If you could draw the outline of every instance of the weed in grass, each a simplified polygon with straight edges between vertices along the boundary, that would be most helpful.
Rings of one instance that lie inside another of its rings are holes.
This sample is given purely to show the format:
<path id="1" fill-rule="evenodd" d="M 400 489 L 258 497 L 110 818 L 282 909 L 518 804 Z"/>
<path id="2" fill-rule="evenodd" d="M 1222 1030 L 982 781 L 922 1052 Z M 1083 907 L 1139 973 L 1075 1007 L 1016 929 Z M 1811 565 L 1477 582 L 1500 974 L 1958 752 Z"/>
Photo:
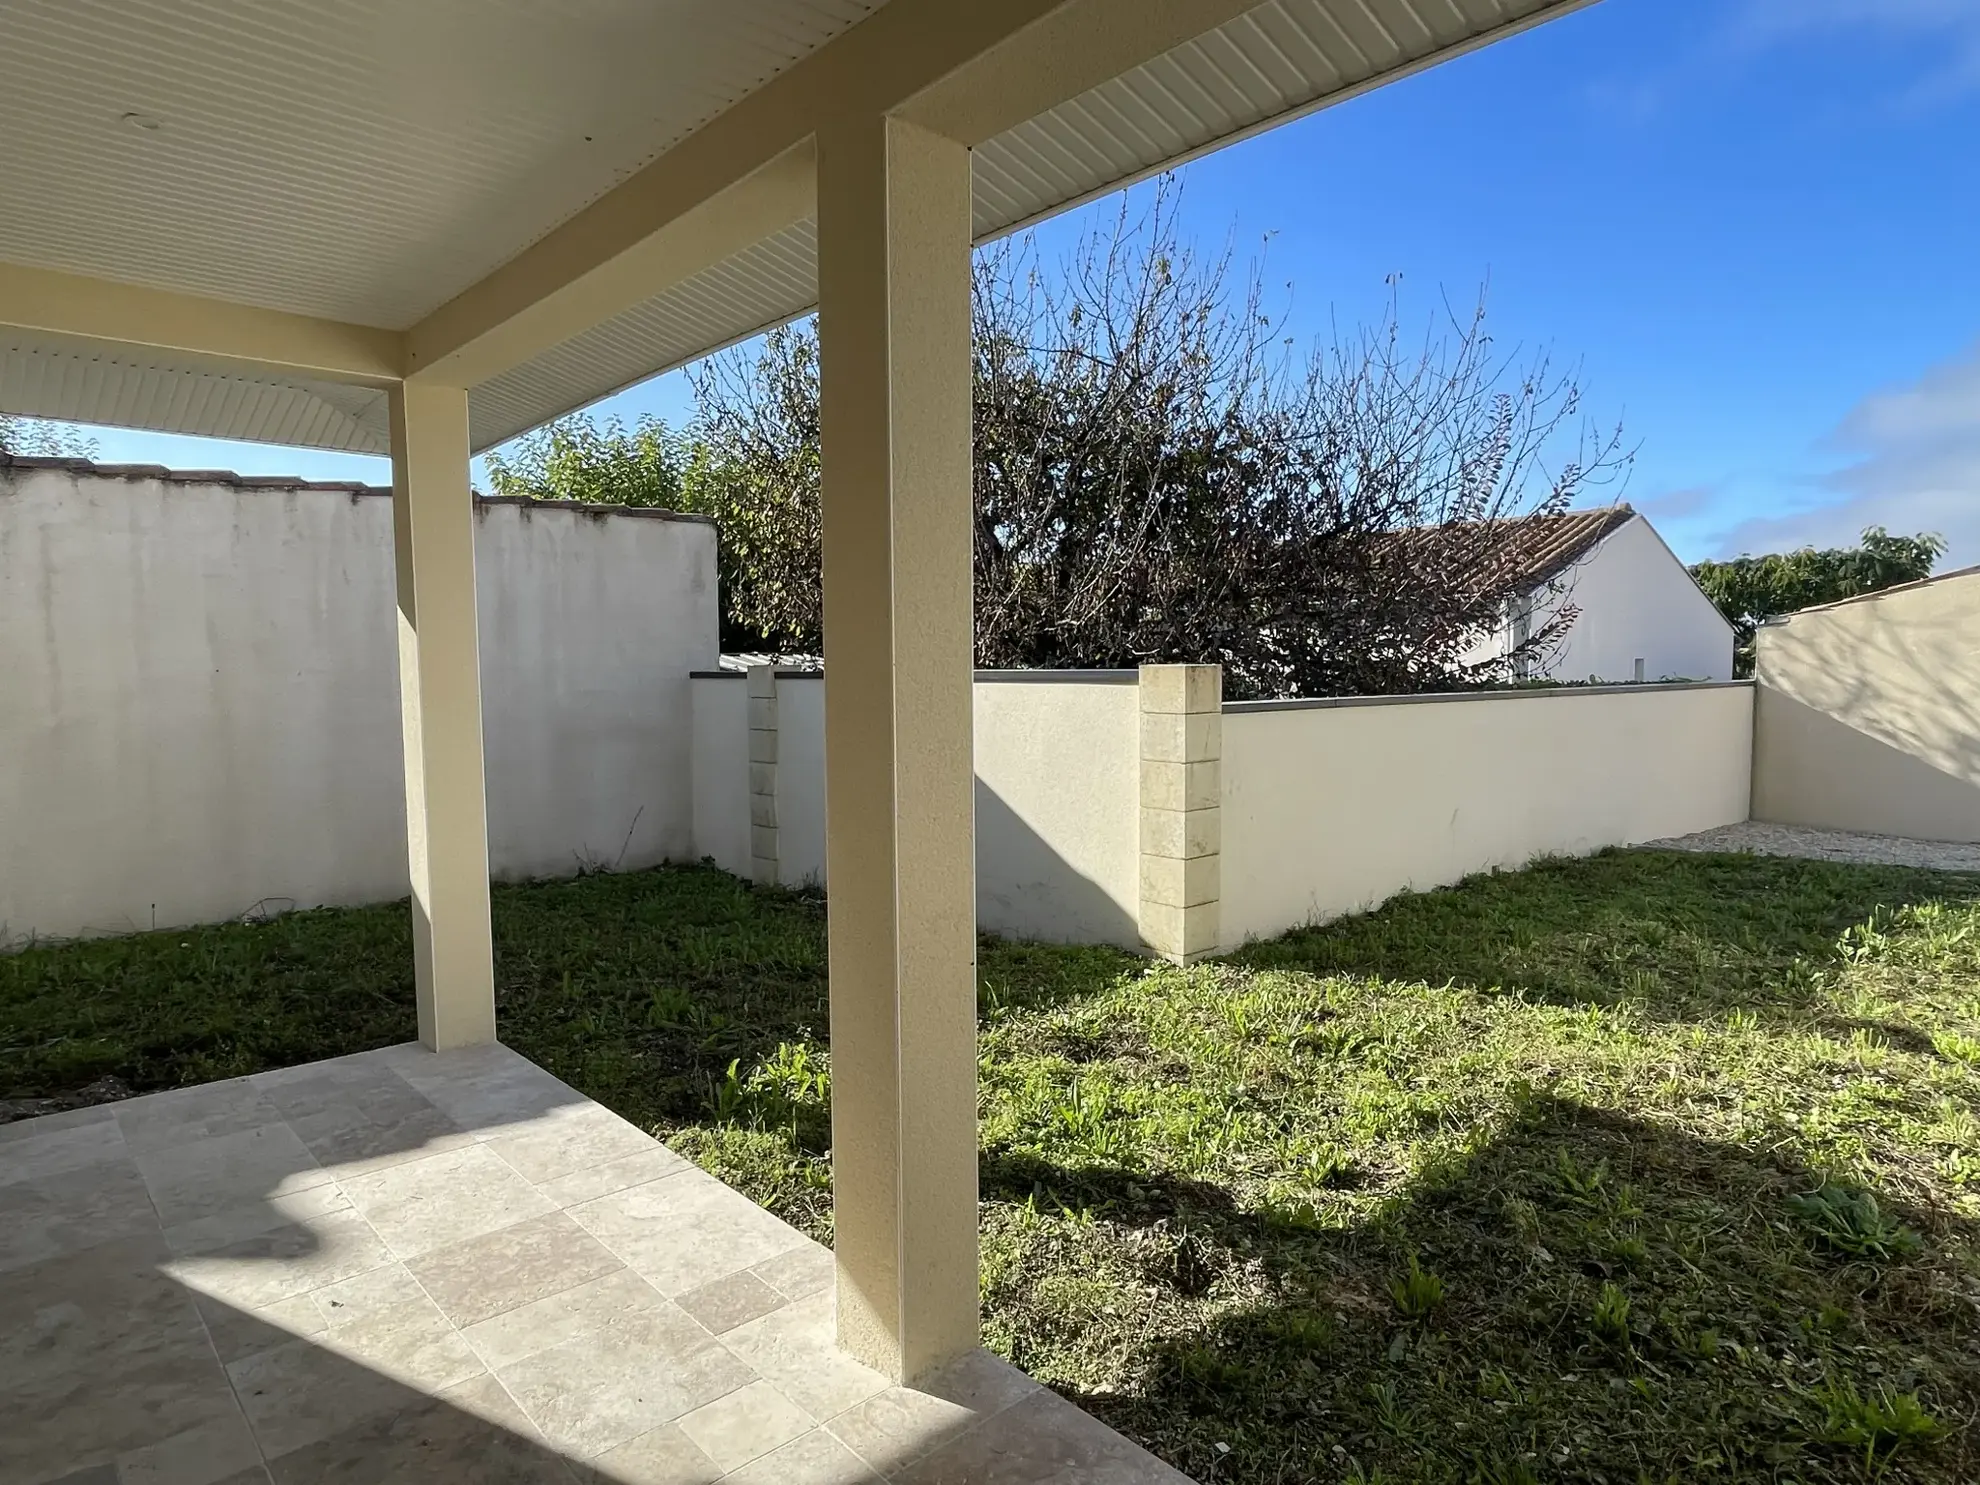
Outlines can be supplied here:
<path id="1" fill-rule="evenodd" d="M 1423 1268 L 1417 1254 L 1411 1253 L 1404 1272 L 1390 1280 L 1390 1293 L 1397 1311 L 1406 1319 L 1419 1322 L 1428 1318 L 1445 1300 L 1445 1286 L 1442 1277 Z"/>
<path id="2" fill-rule="evenodd" d="M 1875 1471 L 1881 1454 L 1886 1462 L 1900 1450 L 1930 1442 L 1943 1433 L 1943 1426 L 1927 1411 L 1915 1393 L 1897 1391 L 1886 1384 L 1867 1396 L 1852 1382 L 1845 1380 L 1825 1384 L 1818 1395 L 1826 1410 L 1826 1424 L 1821 1437 L 1824 1442 L 1862 1451 L 1865 1469 Z"/>
<path id="3" fill-rule="evenodd" d="M 1914 1254 L 1923 1246 L 1920 1234 L 1888 1217 L 1872 1192 L 1858 1188 L 1826 1183 L 1812 1193 L 1790 1195 L 1786 1203 L 1826 1245 L 1850 1257 L 1888 1260 Z"/>
<path id="4" fill-rule="evenodd" d="M 1626 1348 L 1630 1343 L 1630 1323 L 1631 1301 L 1627 1293 L 1612 1281 L 1604 1281 L 1592 1305 L 1589 1322 L 1589 1332 L 1597 1341 L 1613 1347 Z"/>

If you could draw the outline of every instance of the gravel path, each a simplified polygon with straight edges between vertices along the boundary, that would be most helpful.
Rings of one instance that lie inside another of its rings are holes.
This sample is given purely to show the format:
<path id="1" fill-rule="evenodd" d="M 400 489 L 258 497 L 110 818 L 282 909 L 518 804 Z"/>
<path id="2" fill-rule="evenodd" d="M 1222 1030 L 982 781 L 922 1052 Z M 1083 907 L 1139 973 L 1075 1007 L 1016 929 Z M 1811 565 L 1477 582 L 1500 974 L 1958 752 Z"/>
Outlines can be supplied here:
<path id="1" fill-rule="evenodd" d="M 1708 852 L 1747 852 L 1862 864 L 1893 865 L 1980 873 L 1980 844 L 1932 841 L 1750 821 L 1674 838 L 1643 843 L 1651 847 Z"/>

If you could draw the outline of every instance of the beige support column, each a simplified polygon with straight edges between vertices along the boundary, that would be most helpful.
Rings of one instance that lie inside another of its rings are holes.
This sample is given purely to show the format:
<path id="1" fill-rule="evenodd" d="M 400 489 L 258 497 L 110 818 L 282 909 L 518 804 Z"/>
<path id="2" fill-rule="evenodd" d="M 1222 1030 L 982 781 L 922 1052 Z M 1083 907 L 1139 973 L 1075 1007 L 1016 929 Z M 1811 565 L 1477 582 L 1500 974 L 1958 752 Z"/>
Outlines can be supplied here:
<path id="1" fill-rule="evenodd" d="M 746 672 L 749 745 L 750 833 L 752 878 L 757 884 L 775 886 L 780 882 L 780 865 L 777 802 L 778 772 L 778 705 L 775 663 L 750 666 Z"/>
<path id="2" fill-rule="evenodd" d="M 1177 964 L 1188 964 L 1217 952 L 1220 936 L 1221 668 L 1215 665 L 1153 665 L 1140 668 L 1141 739 L 1140 788 L 1141 819 L 1140 934 L 1149 950 Z"/>
<path id="3" fill-rule="evenodd" d="M 494 1041 L 495 1028 L 482 730 L 466 392 L 458 389 L 401 384 L 390 395 L 400 672 L 419 1036 L 433 1050 Z"/>
<path id="4" fill-rule="evenodd" d="M 819 240 L 824 596 L 827 661 L 827 809 L 835 1211 L 840 1345 L 893 1378 L 912 1380 L 976 1344 L 978 1328 L 971 560 L 970 163 L 966 148 L 899 121 L 872 119 L 840 124 L 819 139 Z"/>

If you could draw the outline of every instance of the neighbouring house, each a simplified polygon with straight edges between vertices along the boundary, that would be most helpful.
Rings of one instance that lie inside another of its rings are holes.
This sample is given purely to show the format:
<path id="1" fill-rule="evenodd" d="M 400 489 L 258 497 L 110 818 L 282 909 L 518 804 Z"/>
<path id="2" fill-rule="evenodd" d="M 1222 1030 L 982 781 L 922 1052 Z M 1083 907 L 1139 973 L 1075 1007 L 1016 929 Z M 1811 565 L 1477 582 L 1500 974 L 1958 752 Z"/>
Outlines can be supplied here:
<path id="1" fill-rule="evenodd" d="M 1602 509 L 1523 518 L 1547 528 L 1527 557 L 1502 624 L 1466 656 L 1472 663 L 1516 649 L 1570 604 L 1575 612 L 1560 646 L 1529 664 L 1531 678 L 1573 682 L 1595 681 L 1726 680 L 1733 678 L 1734 630 L 1646 518 L 1625 503 Z"/>

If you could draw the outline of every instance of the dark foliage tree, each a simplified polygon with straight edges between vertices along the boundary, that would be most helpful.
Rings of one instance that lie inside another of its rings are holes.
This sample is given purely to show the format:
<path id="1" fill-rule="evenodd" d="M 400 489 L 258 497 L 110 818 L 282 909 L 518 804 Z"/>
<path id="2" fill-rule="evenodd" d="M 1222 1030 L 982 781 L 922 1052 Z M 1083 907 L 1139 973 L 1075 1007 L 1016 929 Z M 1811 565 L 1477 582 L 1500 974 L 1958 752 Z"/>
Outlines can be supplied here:
<path id="1" fill-rule="evenodd" d="M 1741 556 L 1727 561 L 1704 561 L 1690 568 L 1694 578 L 1736 629 L 1735 675 L 1752 675 L 1756 627 L 1772 617 L 1926 578 L 1947 548 L 1943 538 L 1933 533 L 1893 537 L 1881 525 L 1866 528 L 1857 547 L 1824 549 L 1802 548 L 1791 552 Z"/>
<path id="2" fill-rule="evenodd" d="M 1406 692 L 1509 679 L 1543 663 L 1575 616 L 1567 602 L 1510 653 L 1473 654 L 1477 641 L 1498 627 L 1545 532 L 1542 521 L 1621 473 L 1629 461 L 1616 432 L 1596 435 L 1581 423 L 1577 383 L 1540 356 L 1523 359 L 1495 353 L 1480 305 L 1406 344 L 1393 298 L 1382 321 L 1298 356 L 1264 306 L 1257 272 L 1234 284 L 1228 255 L 1203 259 L 1178 238 L 1173 190 L 1163 189 L 1149 212 L 1089 233 L 1057 272 L 1044 271 L 1028 238 L 980 253 L 974 277 L 974 536 L 977 663 L 997 667 L 1105 667 L 1164 661 L 1221 662 L 1230 696 Z M 724 535 L 725 612 L 733 627 L 778 650 L 815 651 L 821 646 L 818 347 L 813 323 L 776 330 L 760 346 L 718 357 L 694 372 L 697 422 L 679 448 L 673 503 L 716 516 Z"/>

